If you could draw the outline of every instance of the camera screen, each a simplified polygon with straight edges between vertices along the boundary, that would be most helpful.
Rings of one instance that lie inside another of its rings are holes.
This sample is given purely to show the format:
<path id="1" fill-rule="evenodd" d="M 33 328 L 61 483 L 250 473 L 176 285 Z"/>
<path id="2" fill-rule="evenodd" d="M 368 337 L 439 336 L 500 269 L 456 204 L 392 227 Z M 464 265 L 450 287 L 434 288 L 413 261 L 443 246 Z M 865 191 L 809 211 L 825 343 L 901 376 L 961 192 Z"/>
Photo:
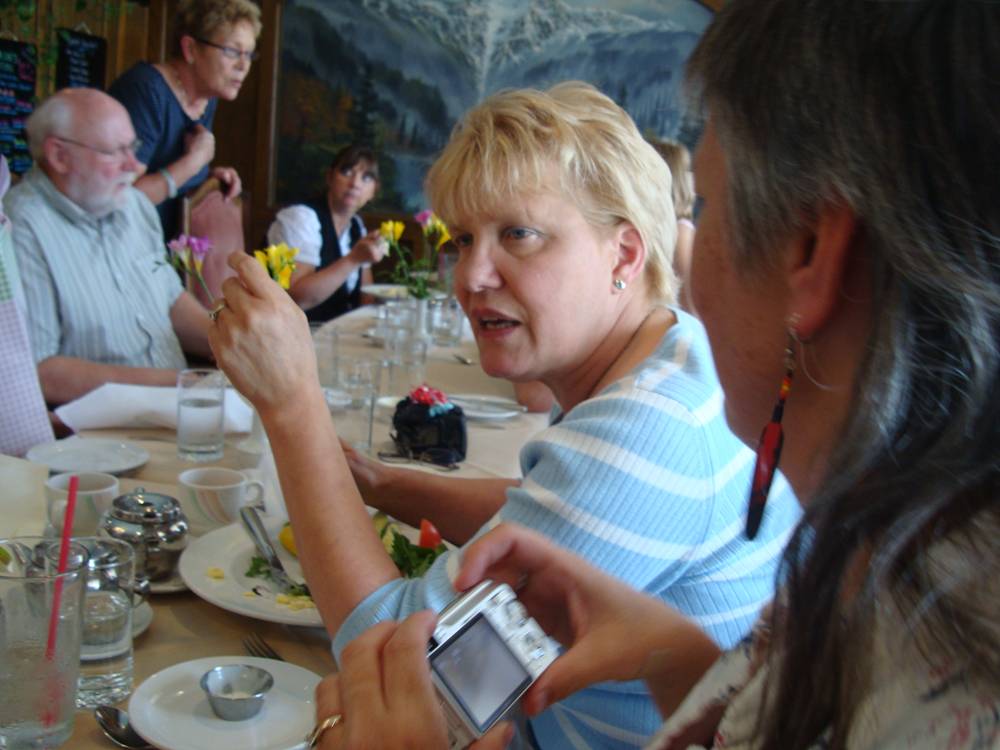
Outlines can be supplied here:
<path id="1" fill-rule="evenodd" d="M 431 665 L 453 696 L 463 707 L 476 724 L 480 732 L 485 731 L 530 684 L 531 677 L 487 620 L 480 613 L 452 640 L 431 655 Z"/>

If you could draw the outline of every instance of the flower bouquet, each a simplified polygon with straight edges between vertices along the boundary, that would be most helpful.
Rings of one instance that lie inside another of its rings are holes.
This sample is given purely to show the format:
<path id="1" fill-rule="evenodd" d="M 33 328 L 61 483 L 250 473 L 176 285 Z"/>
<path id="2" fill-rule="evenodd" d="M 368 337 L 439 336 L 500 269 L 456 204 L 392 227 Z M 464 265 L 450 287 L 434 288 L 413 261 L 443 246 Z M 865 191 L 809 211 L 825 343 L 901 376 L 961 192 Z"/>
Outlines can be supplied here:
<path id="1" fill-rule="evenodd" d="M 398 243 L 406 224 L 398 221 L 386 221 L 380 225 L 380 235 L 387 240 L 390 251 L 396 259 L 396 265 L 392 277 L 394 282 L 405 286 L 411 296 L 417 299 L 426 299 L 430 297 L 430 285 L 432 274 L 436 267 L 437 254 L 441 246 L 450 239 L 447 229 L 441 220 L 428 210 L 420 213 L 414 217 L 421 225 L 427 248 L 423 257 L 415 259 L 412 252 Z"/>

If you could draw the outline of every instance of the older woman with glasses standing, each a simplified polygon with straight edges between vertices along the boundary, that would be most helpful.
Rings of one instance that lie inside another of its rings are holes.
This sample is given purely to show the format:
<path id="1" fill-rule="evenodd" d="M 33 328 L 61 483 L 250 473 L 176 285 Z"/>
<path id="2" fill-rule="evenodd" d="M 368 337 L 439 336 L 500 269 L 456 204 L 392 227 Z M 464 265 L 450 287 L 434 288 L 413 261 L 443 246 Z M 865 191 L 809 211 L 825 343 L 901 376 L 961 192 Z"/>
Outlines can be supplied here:
<path id="1" fill-rule="evenodd" d="M 215 154 L 215 139 L 211 130 L 218 97 L 230 101 L 236 98 L 256 56 L 255 48 L 261 25 L 259 8 L 249 0 L 182 0 L 178 7 L 170 58 L 162 63 L 137 63 L 114 82 L 108 91 L 126 106 L 141 144 L 136 155 L 145 169 L 135 184 L 158 208 L 165 237 L 172 238 L 180 229 L 180 196 L 198 186 L 210 176 L 217 177 L 226 187 L 227 198 L 241 193 L 241 181 L 235 169 L 228 167 L 208 168 Z"/>

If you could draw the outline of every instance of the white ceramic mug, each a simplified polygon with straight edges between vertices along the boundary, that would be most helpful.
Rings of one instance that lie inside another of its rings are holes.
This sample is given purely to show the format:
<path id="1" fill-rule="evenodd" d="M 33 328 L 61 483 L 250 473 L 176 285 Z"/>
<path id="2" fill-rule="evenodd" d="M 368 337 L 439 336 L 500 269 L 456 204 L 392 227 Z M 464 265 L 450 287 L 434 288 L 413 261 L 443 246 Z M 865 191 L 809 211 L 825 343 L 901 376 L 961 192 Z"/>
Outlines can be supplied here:
<path id="1" fill-rule="evenodd" d="M 96 534 L 101 517 L 111 507 L 113 499 L 119 495 L 119 483 L 116 477 L 106 473 L 88 472 L 70 472 L 52 476 L 45 482 L 45 489 L 48 518 L 54 529 L 61 534 L 68 497 L 69 479 L 74 475 L 78 476 L 79 480 L 72 532 L 73 536 L 91 536 Z"/>
<path id="2" fill-rule="evenodd" d="M 219 527 L 237 521 L 241 506 L 263 502 L 264 486 L 260 481 L 250 479 L 240 471 L 219 467 L 209 467 L 186 470 L 179 475 L 181 507 L 188 520 L 190 533 L 200 535 Z"/>

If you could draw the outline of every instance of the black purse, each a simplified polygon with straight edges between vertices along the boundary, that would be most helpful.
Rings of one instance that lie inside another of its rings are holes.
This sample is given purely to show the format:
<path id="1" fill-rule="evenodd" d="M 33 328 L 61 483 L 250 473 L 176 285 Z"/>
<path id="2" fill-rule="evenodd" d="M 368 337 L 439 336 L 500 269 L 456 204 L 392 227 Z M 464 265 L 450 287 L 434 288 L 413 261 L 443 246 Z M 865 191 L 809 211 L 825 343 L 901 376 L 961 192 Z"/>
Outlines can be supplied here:
<path id="1" fill-rule="evenodd" d="M 422 385 L 397 403 L 392 421 L 394 430 L 391 436 L 399 455 L 409 459 L 429 462 L 439 466 L 452 467 L 465 459 L 467 448 L 466 418 L 462 409 L 447 399 L 442 392 Z"/>

